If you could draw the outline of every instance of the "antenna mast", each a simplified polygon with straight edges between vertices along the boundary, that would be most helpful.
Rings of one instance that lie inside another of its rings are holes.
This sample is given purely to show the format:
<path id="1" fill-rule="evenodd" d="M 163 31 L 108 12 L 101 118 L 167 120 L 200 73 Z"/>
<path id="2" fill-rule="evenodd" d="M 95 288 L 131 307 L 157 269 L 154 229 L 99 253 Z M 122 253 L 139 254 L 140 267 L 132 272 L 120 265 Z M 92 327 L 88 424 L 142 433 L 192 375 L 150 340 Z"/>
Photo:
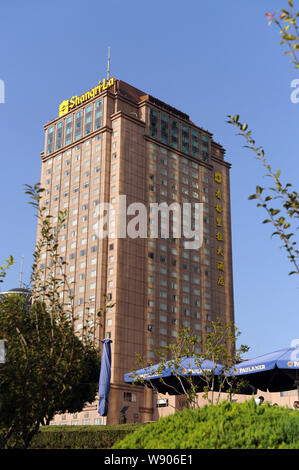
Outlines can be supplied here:
<path id="1" fill-rule="evenodd" d="M 110 45 L 108 48 L 108 56 L 107 71 L 107 81 L 109 81 L 110 77 Z"/>
<path id="2" fill-rule="evenodd" d="M 22 288 L 23 280 L 23 267 L 24 257 L 22 254 L 21 259 L 20 268 L 19 283 L 19 287 Z"/>

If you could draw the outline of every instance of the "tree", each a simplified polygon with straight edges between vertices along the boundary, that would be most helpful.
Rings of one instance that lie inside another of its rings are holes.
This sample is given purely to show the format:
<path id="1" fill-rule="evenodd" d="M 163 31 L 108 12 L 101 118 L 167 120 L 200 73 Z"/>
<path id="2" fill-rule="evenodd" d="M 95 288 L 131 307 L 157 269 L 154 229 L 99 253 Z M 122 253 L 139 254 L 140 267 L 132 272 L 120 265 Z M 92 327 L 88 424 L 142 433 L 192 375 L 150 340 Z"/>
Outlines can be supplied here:
<path id="1" fill-rule="evenodd" d="M 48 422 L 57 412 L 72 411 L 80 411 L 86 402 L 92 402 L 95 398 L 100 367 L 98 351 L 93 346 L 93 331 L 87 324 L 82 342 L 73 331 L 74 316 L 71 297 L 68 292 L 64 261 L 60 256 L 58 250 L 58 238 L 61 228 L 65 222 L 66 212 L 59 212 L 57 225 L 53 224 L 51 215 L 47 214 L 46 209 L 42 204 L 42 189 L 36 184 L 33 188 L 27 186 L 27 192 L 31 197 L 31 203 L 37 208 L 40 234 L 34 255 L 34 262 L 32 276 L 33 288 L 32 303 L 29 308 L 22 295 L 12 294 L 2 297 L 0 304 L 0 337 L 6 341 L 6 362 L 0 368 L 0 444 L 2 448 L 23 447 L 27 448 L 32 438 L 38 431 L 41 423 Z M 9 259 L 1 269 L 2 281 L 8 267 L 13 260 Z M 48 258 L 47 267 L 40 267 L 43 252 Z M 98 311 L 97 319 L 102 315 Z"/>
<path id="2" fill-rule="evenodd" d="M 297 247 L 297 239 L 296 234 L 299 227 L 298 223 L 299 213 L 299 195 L 297 191 L 293 190 L 291 183 L 283 183 L 281 179 L 281 170 L 274 171 L 266 159 L 264 149 L 256 143 L 252 136 L 252 131 L 248 129 L 248 124 L 240 122 L 239 115 L 228 115 L 228 123 L 234 125 L 238 130 L 240 135 L 245 139 L 246 143 L 245 147 L 253 151 L 266 170 L 266 176 L 272 179 L 273 183 L 270 187 L 264 188 L 258 185 L 255 194 L 249 196 L 249 200 L 257 199 L 257 207 L 261 207 L 267 212 L 267 217 L 262 223 L 271 223 L 274 228 L 272 236 L 278 236 L 282 242 L 282 246 L 286 251 L 293 268 L 289 274 L 299 274 L 299 251 Z M 299 68 L 299 59 L 297 55 L 299 48 L 299 30 L 297 24 L 297 18 L 299 14 L 294 11 L 293 2 L 288 0 L 290 10 L 283 9 L 277 14 L 267 13 L 266 16 L 270 24 L 274 23 L 279 28 L 282 39 L 281 44 L 286 45 L 288 50 L 284 53 L 289 55 L 295 68 Z"/>
<path id="3" fill-rule="evenodd" d="M 1 366 L 0 375 L 0 439 L 1 447 L 28 447 L 33 436 L 38 432 L 39 426 L 45 420 L 50 420 L 55 413 L 67 408 L 72 404 L 73 408 L 82 407 L 88 399 L 94 401 L 99 370 L 98 353 L 88 345 L 82 343 L 74 333 L 69 322 L 59 319 L 55 312 L 49 312 L 45 303 L 36 300 L 29 309 L 21 295 L 13 294 L 3 298 L 0 304 L 0 329 L 2 337 L 6 340 L 6 363 Z M 79 389 L 83 379 L 91 382 L 88 396 L 85 392 L 75 401 L 74 395 Z M 85 365 L 87 361 L 92 361 L 93 365 L 92 373 L 86 377 Z"/>
<path id="4" fill-rule="evenodd" d="M 5 260 L 6 264 L 1 265 L 0 268 L 0 283 L 3 283 L 4 279 L 6 275 L 8 268 L 14 264 L 14 261 L 12 256 L 11 256 Z"/>
<path id="5" fill-rule="evenodd" d="M 211 329 L 203 341 L 199 341 L 197 336 L 192 334 L 190 328 L 179 330 L 177 339 L 156 353 L 159 358 L 159 366 L 154 375 L 162 375 L 165 370 L 170 368 L 172 376 L 171 380 L 160 377 L 159 382 L 163 384 L 166 390 L 177 395 L 184 395 L 188 408 L 198 408 L 198 392 L 204 392 L 203 397 L 210 403 L 218 403 L 222 392 L 228 393 L 229 397 L 240 391 L 248 384 L 238 379 L 231 373 L 232 366 L 242 360 L 241 356 L 249 350 L 248 346 L 242 344 L 239 348 L 235 347 L 236 341 L 240 334 L 233 322 L 225 323 L 218 319 L 211 323 Z M 158 393 L 158 387 L 155 381 L 147 377 L 151 375 L 153 364 L 149 364 L 147 368 L 148 376 L 139 377 L 136 371 L 131 371 L 134 379 L 134 384 L 147 384 Z M 195 366 L 200 372 L 200 377 L 195 377 L 190 369 L 182 370 L 181 362 L 183 358 L 193 357 Z M 139 368 L 144 361 L 142 357 L 138 355 L 137 360 Z M 201 353 L 195 352 L 200 345 Z M 207 369 L 207 360 L 212 362 Z"/>

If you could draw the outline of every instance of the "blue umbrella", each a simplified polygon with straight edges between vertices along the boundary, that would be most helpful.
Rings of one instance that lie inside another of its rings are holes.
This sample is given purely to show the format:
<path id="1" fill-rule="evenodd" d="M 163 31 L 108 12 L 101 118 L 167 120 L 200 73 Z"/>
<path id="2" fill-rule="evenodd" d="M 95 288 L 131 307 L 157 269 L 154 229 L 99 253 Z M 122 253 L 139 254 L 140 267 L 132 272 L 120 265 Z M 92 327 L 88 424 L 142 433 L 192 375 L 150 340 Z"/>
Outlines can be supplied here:
<path id="1" fill-rule="evenodd" d="M 102 340 L 103 346 L 101 363 L 101 367 L 99 381 L 99 402 L 98 413 L 102 416 L 107 416 L 108 410 L 108 398 L 110 389 L 111 367 L 111 348 L 110 344 L 113 342 L 109 339 Z"/>
<path id="2" fill-rule="evenodd" d="M 163 394 L 167 393 L 171 395 L 183 394 L 184 390 L 180 381 L 175 375 L 179 375 L 184 384 L 184 388 L 188 388 L 189 384 L 184 378 L 192 376 L 192 383 L 197 386 L 198 391 L 203 390 L 207 383 L 202 379 L 203 371 L 213 373 L 215 377 L 215 381 L 214 390 L 218 390 L 218 384 L 217 377 L 224 373 L 222 364 L 216 364 L 209 360 L 203 360 L 202 362 L 193 357 L 183 357 L 177 369 L 175 368 L 172 361 L 167 361 L 163 367 L 161 364 L 156 364 L 124 375 L 125 382 L 132 383 L 138 379 L 142 380 L 143 384 L 151 388 L 155 388 L 158 392 Z M 251 389 L 241 392 L 251 394 L 253 389 Z"/>
<path id="3" fill-rule="evenodd" d="M 298 400 L 299 398 L 299 348 L 296 347 L 283 349 L 260 356 L 256 358 L 247 360 L 240 363 L 235 366 L 233 372 L 235 376 L 240 376 L 247 379 L 251 385 L 252 385 L 263 391 L 278 392 L 295 389 L 297 388 L 298 392 Z"/>

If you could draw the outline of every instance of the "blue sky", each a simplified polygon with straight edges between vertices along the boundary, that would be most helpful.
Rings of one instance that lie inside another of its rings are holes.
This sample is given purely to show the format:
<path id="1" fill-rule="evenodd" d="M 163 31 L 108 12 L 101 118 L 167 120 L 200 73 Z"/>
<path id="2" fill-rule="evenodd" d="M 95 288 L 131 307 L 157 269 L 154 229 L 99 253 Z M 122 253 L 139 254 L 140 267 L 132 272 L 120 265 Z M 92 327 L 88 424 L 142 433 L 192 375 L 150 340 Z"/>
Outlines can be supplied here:
<path id="1" fill-rule="evenodd" d="M 262 186 L 267 184 L 262 167 L 250 152 L 242 148 L 243 142 L 226 120 L 226 115 L 238 113 L 254 130 L 255 139 L 265 148 L 267 157 L 275 170 L 282 169 L 282 179 L 299 187 L 299 131 L 299 104 L 293 104 L 290 99 L 292 79 L 299 78 L 299 71 L 293 69 L 279 44 L 279 33 L 274 26 L 268 28 L 265 12 L 287 7 L 286 0 L 268 0 L 248 2 L 237 0 L 138 1 L 133 0 L 108 2 L 92 0 L 54 0 L 50 2 L 12 0 L 1 5 L 0 49 L 1 53 L 0 77 L 5 83 L 5 103 L 0 105 L 1 207 L 0 261 L 12 253 L 17 261 L 5 280 L 4 288 L 14 288 L 18 283 L 21 256 L 25 255 L 24 280 L 29 279 L 36 233 L 36 221 L 23 193 L 23 184 L 40 181 L 40 153 L 44 146 L 43 124 L 57 116 L 58 106 L 63 99 L 93 87 L 106 74 L 107 48 L 111 45 L 111 72 L 115 76 L 186 112 L 196 124 L 209 130 L 227 150 L 226 159 L 232 164 L 231 186 L 235 321 L 242 333 L 241 340 L 251 347 L 250 357 L 288 346 L 293 339 L 299 337 L 299 279 L 287 275 L 291 268 L 285 254 L 280 248 L 279 240 L 271 239 L 271 227 L 260 223 L 266 216 L 248 197 L 258 184 Z"/>

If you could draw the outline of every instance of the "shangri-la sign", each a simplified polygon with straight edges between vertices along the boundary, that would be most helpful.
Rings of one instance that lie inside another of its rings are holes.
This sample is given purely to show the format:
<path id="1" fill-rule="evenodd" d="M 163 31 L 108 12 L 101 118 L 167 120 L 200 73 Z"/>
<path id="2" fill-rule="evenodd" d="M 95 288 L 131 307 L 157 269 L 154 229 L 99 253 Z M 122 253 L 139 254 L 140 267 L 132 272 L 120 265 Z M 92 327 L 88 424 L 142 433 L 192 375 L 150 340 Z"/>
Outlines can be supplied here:
<path id="1" fill-rule="evenodd" d="M 95 97 L 97 95 L 109 88 L 115 83 L 115 78 L 110 78 L 109 80 L 103 79 L 103 82 L 99 81 L 98 85 L 80 96 L 74 96 L 68 100 L 64 100 L 59 107 L 59 117 L 66 114 L 74 108 L 84 102 Z"/>

